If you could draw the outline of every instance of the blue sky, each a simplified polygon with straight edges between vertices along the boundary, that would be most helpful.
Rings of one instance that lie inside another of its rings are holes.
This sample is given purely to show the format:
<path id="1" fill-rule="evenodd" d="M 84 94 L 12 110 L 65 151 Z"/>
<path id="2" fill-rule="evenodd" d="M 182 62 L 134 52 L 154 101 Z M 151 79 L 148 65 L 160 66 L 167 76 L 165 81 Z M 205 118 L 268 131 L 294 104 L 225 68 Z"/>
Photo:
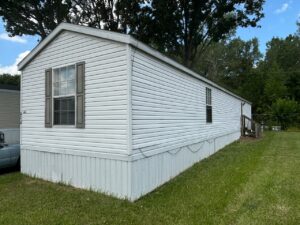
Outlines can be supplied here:
<path id="1" fill-rule="evenodd" d="M 261 28 L 239 28 L 236 35 L 241 37 L 242 39 L 247 40 L 256 37 L 259 39 L 260 46 L 260 50 L 264 53 L 266 49 L 266 43 L 274 37 L 285 37 L 296 32 L 297 27 L 295 22 L 300 19 L 300 0 L 266 0 L 264 8 L 265 17 L 260 22 Z M 0 74 L 5 72 L 12 73 L 17 73 L 17 63 L 37 45 L 38 41 L 38 37 L 30 36 L 17 37 L 9 38 L 1 20 L 0 25 Z"/>

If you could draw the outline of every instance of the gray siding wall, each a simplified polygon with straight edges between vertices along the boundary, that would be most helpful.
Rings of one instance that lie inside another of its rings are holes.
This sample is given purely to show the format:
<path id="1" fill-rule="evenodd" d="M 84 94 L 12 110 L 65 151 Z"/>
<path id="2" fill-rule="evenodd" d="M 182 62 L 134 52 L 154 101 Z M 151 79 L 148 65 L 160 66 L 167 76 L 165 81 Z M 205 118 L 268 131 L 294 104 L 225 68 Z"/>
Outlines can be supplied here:
<path id="1" fill-rule="evenodd" d="M 19 91 L 0 89 L 0 131 L 4 133 L 5 135 L 5 142 L 8 144 L 16 144 L 20 143 L 20 128 L 19 130 L 20 124 L 20 93 Z"/>
<path id="2" fill-rule="evenodd" d="M 20 126 L 20 92 L 16 91 L 0 89 L 0 129 L 5 128 L 19 128 Z"/>

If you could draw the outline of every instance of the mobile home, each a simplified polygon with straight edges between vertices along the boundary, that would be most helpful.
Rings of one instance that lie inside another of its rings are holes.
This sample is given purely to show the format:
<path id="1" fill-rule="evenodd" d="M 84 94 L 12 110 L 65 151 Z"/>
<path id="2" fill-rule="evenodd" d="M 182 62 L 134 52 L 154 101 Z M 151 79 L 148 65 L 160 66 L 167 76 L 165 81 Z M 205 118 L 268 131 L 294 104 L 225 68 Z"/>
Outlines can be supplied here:
<path id="1" fill-rule="evenodd" d="M 241 130 L 241 113 L 251 117 L 251 103 L 199 75 L 144 44 L 127 35 L 81 26 L 62 23 L 25 58 L 19 65 L 22 75 L 21 109 L 22 113 L 21 138 L 21 171 L 26 174 L 55 182 L 62 182 L 76 187 L 95 190 L 121 198 L 134 200 L 158 187 L 202 159 L 209 156 L 228 144 L 240 138 Z"/>

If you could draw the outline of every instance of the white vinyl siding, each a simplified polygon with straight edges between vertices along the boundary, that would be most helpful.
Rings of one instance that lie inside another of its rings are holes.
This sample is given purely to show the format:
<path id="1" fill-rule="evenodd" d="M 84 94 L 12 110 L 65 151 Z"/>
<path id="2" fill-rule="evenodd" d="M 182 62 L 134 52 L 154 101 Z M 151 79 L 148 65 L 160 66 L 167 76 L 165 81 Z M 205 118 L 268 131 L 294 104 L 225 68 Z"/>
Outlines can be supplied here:
<path id="1" fill-rule="evenodd" d="M 62 151 L 97 152 L 127 155 L 127 128 L 128 124 L 127 107 L 127 50 L 126 45 L 81 34 L 65 31 L 58 36 L 36 57 L 30 62 L 22 72 L 22 111 L 26 111 L 23 115 L 22 134 L 22 148 L 27 149 L 50 151 Z M 44 128 L 44 106 L 45 102 L 44 97 L 45 86 L 44 73 L 45 69 L 63 67 L 63 66 L 75 64 L 85 60 L 85 67 L 86 79 L 85 88 L 86 92 L 85 99 L 85 122 L 86 124 L 84 129 L 78 129 L 74 127 L 62 127 Z"/>
<path id="2" fill-rule="evenodd" d="M 241 101 L 238 99 L 195 78 L 172 67 L 165 63 L 137 50 L 136 50 L 133 57 L 134 61 L 133 66 L 132 89 L 132 108 L 133 150 L 134 154 L 140 155 L 145 153 L 149 155 L 155 154 L 171 150 L 198 142 L 202 140 L 234 132 L 238 132 L 240 128 L 240 115 L 241 111 L 240 107 Z M 213 123 L 206 123 L 206 87 L 212 89 Z"/>

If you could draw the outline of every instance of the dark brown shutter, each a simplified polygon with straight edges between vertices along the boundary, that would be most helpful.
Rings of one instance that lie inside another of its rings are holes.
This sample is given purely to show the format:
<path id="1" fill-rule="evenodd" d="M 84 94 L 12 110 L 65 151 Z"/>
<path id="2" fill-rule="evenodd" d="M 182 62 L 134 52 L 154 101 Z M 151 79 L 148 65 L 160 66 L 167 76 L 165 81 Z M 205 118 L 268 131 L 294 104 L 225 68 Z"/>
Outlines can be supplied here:
<path id="1" fill-rule="evenodd" d="M 45 72 L 45 127 L 52 127 L 52 69 L 47 69 Z"/>
<path id="2" fill-rule="evenodd" d="M 79 128 L 85 128 L 85 63 L 83 62 L 81 62 L 76 64 L 76 127 Z"/>

